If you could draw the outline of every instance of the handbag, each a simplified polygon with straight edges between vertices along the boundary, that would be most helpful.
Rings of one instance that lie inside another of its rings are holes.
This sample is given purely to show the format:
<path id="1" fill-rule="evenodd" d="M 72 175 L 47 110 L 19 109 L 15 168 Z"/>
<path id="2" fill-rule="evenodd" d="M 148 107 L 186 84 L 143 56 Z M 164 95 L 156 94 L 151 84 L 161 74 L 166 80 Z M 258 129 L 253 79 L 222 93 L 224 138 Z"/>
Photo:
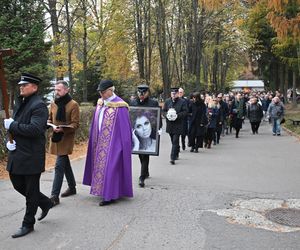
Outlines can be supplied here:
<path id="1" fill-rule="evenodd" d="M 282 124 L 286 122 L 285 118 L 282 118 L 280 122 L 280 124 Z"/>
<path id="2" fill-rule="evenodd" d="M 60 132 L 56 133 L 53 133 L 51 140 L 52 142 L 57 143 L 61 141 L 64 135 L 64 132 Z"/>

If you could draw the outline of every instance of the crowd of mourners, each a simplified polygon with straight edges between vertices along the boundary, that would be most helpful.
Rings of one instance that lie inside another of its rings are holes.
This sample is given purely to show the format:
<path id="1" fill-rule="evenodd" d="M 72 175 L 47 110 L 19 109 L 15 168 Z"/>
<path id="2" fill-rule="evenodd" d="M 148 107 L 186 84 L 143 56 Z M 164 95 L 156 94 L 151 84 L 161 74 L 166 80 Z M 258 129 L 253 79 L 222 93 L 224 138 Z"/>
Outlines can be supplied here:
<path id="1" fill-rule="evenodd" d="M 221 136 L 225 136 L 225 134 L 234 133 L 236 138 L 239 138 L 239 134 L 246 117 L 249 119 L 253 136 L 258 133 L 261 121 L 272 123 L 272 131 L 274 136 L 281 136 L 281 124 L 284 120 L 284 105 L 285 101 L 283 95 L 278 91 L 274 92 L 270 91 L 268 92 L 252 91 L 247 93 L 241 92 L 230 92 L 225 94 L 221 93 L 215 94 L 195 92 L 191 93 L 188 97 L 184 95 L 184 90 L 181 88 L 171 88 L 171 97 L 164 104 L 163 110 L 166 114 L 167 122 L 167 131 L 170 135 L 172 144 L 171 160 L 171 164 L 175 164 L 177 158 L 180 150 L 179 141 L 181 141 L 181 149 L 186 150 L 186 138 L 188 138 L 187 143 L 190 148 L 190 152 L 199 152 L 199 148 L 209 148 L 220 143 Z M 176 111 L 177 118 L 182 117 L 181 121 L 183 130 L 178 136 L 178 141 L 175 135 L 176 131 L 172 131 L 173 123 L 172 119 L 168 119 L 168 112 L 174 108 Z M 177 103 L 182 103 L 185 105 L 177 105 Z"/>

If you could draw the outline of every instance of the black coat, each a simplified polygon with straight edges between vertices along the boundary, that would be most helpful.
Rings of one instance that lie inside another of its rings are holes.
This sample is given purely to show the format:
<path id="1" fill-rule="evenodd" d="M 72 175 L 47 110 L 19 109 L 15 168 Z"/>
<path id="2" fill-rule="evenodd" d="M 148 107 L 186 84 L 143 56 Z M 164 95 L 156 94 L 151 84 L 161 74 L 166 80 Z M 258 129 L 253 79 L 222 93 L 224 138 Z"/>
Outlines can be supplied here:
<path id="1" fill-rule="evenodd" d="M 130 106 L 134 106 L 147 107 L 160 107 L 158 101 L 152 99 L 148 97 L 149 98 L 147 98 L 142 101 L 141 101 L 138 99 L 136 99 L 131 102 L 130 101 Z M 163 127 L 162 126 L 162 120 L 160 116 L 160 121 L 159 128 Z"/>
<path id="2" fill-rule="evenodd" d="M 189 117 L 188 115 L 182 120 L 184 120 L 183 123 L 183 135 L 187 135 L 188 133 L 189 121 Z M 187 107 L 188 107 L 188 111 L 189 109 L 191 104 L 190 100 L 185 97 L 181 97 L 182 101 L 183 99 L 184 101 L 185 102 Z"/>
<path id="3" fill-rule="evenodd" d="M 12 134 L 13 138 L 16 142 L 16 151 L 10 151 L 8 155 L 8 160 L 7 169 L 10 173 L 18 175 L 28 175 L 39 174 L 45 170 L 45 147 L 46 139 L 45 135 L 48 115 L 48 110 L 46 105 L 38 95 L 34 94 L 33 95 L 24 99 L 23 102 L 21 98 L 14 109 L 13 117 L 14 121 L 10 126 L 9 131 Z"/>
<path id="4" fill-rule="evenodd" d="M 159 107 L 159 105 L 157 101 L 150 98 L 146 98 L 145 100 L 141 101 L 138 99 L 133 100 L 130 104 L 130 106 L 136 106 L 151 107 Z"/>
<path id="5" fill-rule="evenodd" d="M 170 98 L 166 100 L 163 109 L 163 111 L 167 113 L 170 108 L 174 108 L 176 111 L 177 115 L 177 119 L 174 121 L 169 121 L 167 118 L 166 121 L 167 121 L 166 132 L 172 134 L 180 134 L 178 135 L 184 134 L 184 120 L 187 115 L 188 111 L 188 108 L 185 101 L 184 100 L 180 98 L 176 98 L 174 101 Z"/>
<path id="6" fill-rule="evenodd" d="M 252 122 L 261 122 L 261 120 L 263 116 L 263 111 L 261 105 L 260 106 L 257 102 L 256 104 L 250 104 L 248 107 L 247 111 L 248 117 L 251 123 Z"/>
<path id="7" fill-rule="evenodd" d="M 199 102 L 197 103 L 193 103 L 191 104 L 190 113 L 191 113 L 190 124 L 189 135 L 194 136 L 205 136 L 206 126 L 208 122 L 206 112 L 206 106 L 203 102 Z"/>

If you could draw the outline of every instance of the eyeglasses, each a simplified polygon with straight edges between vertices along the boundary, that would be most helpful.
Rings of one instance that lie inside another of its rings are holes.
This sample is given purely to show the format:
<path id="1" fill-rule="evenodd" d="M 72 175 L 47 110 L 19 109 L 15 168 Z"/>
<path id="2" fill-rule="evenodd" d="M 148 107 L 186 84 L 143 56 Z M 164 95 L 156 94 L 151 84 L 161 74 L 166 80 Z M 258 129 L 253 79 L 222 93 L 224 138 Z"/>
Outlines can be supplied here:
<path id="1" fill-rule="evenodd" d="M 110 90 L 113 90 L 109 88 L 103 91 L 98 91 L 102 94 L 103 94 Z"/>

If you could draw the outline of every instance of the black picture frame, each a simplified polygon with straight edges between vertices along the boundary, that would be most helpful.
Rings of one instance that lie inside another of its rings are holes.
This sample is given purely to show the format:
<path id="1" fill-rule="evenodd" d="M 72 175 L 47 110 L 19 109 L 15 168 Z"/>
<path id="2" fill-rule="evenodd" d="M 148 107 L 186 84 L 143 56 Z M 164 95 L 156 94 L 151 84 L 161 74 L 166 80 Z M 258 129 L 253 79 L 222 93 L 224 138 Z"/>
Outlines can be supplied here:
<path id="1" fill-rule="evenodd" d="M 132 145 L 132 154 L 144 154 L 158 156 L 159 154 L 160 135 L 159 135 L 158 131 L 160 128 L 161 111 L 160 107 L 148 107 L 134 106 L 130 106 L 129 111 L 131 123 L 132 130 L 133 134 Z M 151 130 L 149 133 L 149 124 L 151 126 Z"/>

